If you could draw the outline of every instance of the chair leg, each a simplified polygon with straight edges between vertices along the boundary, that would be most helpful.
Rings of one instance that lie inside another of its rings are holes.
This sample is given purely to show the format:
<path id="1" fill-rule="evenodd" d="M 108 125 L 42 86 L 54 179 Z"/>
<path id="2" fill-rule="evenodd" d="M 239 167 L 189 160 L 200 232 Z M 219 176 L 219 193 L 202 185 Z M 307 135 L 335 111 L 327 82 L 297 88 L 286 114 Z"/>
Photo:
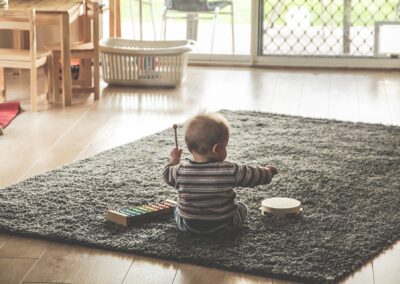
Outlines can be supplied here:
<path id="1" fill-rule="evenodd" d="M 162 19 L 162 24 L 160 38 L 161 40 L 165 40 L 166 38 L 166 33 L 167 17 L 167 11 L 168 13 L 167 7 L 165 7 L 162 16 L 163 14 Z"/>
<path id="2" fill-rule="evenodd" d="M 52 63 L 53 67 L 53 71 L 51 75 L 53 83 L 53 97 L 56 104 L 60 103 L 60 67 L 61 69 L 60 63 L 60 59 L 59 54 L 53 54 Z"/>
<path id="3" fill-rule="evenodd" d="M 87 82 L 88 79 L 87 74 L 86 62 L 84 59 L 80 59 L 79 62 L 79 71 L 78 78 L 77 78 L 79 81 L 79 86 L 87 86 L 88 83 Z M 71 73 L 73 85 L 75 82 L 74 83 L 75 78 L 74 75 L 72 72 L 73 68 L 71 66 Z"/>
<path id="4" fill-rule="evenodd" d="M 0 67 L 0 96 L 4 97 L 3 98 L 0 102 L 3 101 L 5 101 L 6 97 L 6 87 L 5 72 L 3 67 Z"/>
<path id="5" fill-rule="evenodd" d="M 88 87 L 92 86 L 92 61 L 89 59 L 82 59 L 80 60 L 79 71 L 79 79 L 83 82 L 79 84 L 84 87 Z"/>
<path id="6" fill-rule="evenodd" d="M 53 61 L 53 57 L 54 56 L 50 55 L 47 60 L 48 69 L 47 74 L 47 87 L 48 85 L 47 92 L 47 97 L 49 101 L 53 103 L 55 102 L 54 91 L 53 79 L 52 78 L 54 71 Z"/>
<path id="7" fill-rule="evenodd" d="M 234 21 L 234 10 L 233 1 L 231 4 L 231 21 L 232 37 L 232 54 L 235 54 L 235 39 L 234 28 L 235 30 Z"/>
<path id="8" fill-rule="evenodd" d="M 50 85 L 52 85 L 51 80 L 49 80 L 49 76 L 48 74 L 50 73 L 51 67 L 49 63 L 51 61 L 49 56 L 48 55 L 46 64 L 44 66 L 44 70 L 46 78 L 46 98 L 49 103 L 50 101 L 51 103 L 52 99 L 50 95 Z"/>
<path id="9" fill-rule="evenodd" d="M 94 79 L 93 78 L 94 90 L 94 99 L 97 100 L 100 98 L 100 70 L 99 57 L 97 53 L 94 58 L 94 69 L 93 73 Z"/>
<path id="10" fill-rule="evenodd" d="M 152 22 L 153 30 L 154 40 L 158 39 L 157 38 L 156 30 L 155 21 L 154 10 L 153 1 L 151 0 L 149 0 L 150 10 L 151 8 L 151 14 Z"/>
<path id="11" fill-rule="evenodd" d="M 210 52 L 212 55 L 213 51 L 214 41 L 215 33 L 215 29 L 217 18 L 220 10 L 221 9 L 217 8 L 214 10 L 213 27 L 212 35 L 211 46 L 211 50 Z"/>
<path id="12" fill-rule="evenodd" d="M 132 28 L 132 38 L 135 39 L 135 32 L 134 15 L 134 9 L 133 5 L 134 7 L 133 1 L 135 0 L 128 0 L 129 4 L 130 22 L 131 20 Z"/>
<path id="13" fill-rule="evenodd" d="M 37 112 L 38 108 L 38 103 L 37 92 L 38 94 L 37 85 L 37 68 L 31 68 L 30 71 L 30 76 L 31 94 L 31 104 L 32 112 Z"/>
<path id="14" fill-rule="evenodd" d="M 86 74 L 87 72 L 86 82 L 88 87 L 92 86 L 93 82 L 93 77 L 92 64 L 92 60 L 88 59 L 90 60 L 86 60 L 86 71 L 87 69 Z"/>
<path id="15" fill-rule="evenodd" d="M 14 30 L 13 33 L 13 48 L 16 49 L 21 49 L 21 39 L 23 35 L 23 32 L 18 30 Z M 13 71 L 13 75 L 17 75 L 20 76 L 21 74 L 21 69 L 19 68 L 14 68 Z"/>

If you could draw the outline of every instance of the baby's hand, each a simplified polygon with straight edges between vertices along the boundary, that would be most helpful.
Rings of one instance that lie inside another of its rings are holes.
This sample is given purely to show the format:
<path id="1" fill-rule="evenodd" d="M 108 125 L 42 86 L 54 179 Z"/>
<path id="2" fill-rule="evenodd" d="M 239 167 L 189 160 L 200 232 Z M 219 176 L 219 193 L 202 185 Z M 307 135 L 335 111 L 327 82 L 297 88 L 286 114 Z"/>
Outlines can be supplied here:
<path id="1" fill-rule="evenodd" d="M 272 173 L 272 176 L 276 175 L 278 173 L 277 169 L 273 166 L 271 165 L 267 165 L 266 168 L 268 170 Z"/>
<path id="2" fill-rule="evenodd" d="M 182 152 L 182 149 L 173 148 L 173 149 L 170 154 L 170 161 L 173 162 L 177 163 L 177 165 L 180 161 L 181 156 Z"/>

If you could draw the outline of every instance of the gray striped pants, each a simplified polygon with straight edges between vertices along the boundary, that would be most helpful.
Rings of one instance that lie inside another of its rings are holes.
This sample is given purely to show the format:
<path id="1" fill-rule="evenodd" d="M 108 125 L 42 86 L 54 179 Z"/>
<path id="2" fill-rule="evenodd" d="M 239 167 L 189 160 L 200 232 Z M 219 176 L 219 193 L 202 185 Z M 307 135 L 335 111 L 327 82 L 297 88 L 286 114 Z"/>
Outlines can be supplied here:
<path id="1" fill-rule="evenodd" d="M 247 217 L 248 213 L 248 209 L 245 204 L 241 202 L 237 202 L 238 205 L 238 209 L 232 219 L 227 222 L 228 223 L 221 224 L 214 228 L 202 231 L 192 228 L 184 218 L 177 214 L 177 206 L 175 209 L 174 216 L 177 226 L 179 230 L 196 234 L 202 235 L 219 234 L 228 233 L 232 233 L 238 230 L 243 224 Z"/>

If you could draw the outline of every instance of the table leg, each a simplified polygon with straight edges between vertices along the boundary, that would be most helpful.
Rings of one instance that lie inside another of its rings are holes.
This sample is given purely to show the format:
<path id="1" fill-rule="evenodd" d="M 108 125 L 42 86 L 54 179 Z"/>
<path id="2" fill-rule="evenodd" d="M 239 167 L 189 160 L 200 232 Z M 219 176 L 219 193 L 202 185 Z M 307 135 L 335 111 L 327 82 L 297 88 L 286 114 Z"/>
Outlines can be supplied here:
<path id="1" fill-rule="evenodd" d="M 69 22 L 69 15 L 66 13 L 61 15 L 61 59 L 62 65 L 62 80 L 63 102 L 64 106 L 71 106 L 72 102 L 72 93 L 71 70 L 71 54 L 70 45 Z"/>
<path id="2" fill-rule="evenodd" d="M 143 17 L 142 4 L 142 0 L 139 0 L 139 12 L 140 28 L 140 40 L 143 40 Z"/>

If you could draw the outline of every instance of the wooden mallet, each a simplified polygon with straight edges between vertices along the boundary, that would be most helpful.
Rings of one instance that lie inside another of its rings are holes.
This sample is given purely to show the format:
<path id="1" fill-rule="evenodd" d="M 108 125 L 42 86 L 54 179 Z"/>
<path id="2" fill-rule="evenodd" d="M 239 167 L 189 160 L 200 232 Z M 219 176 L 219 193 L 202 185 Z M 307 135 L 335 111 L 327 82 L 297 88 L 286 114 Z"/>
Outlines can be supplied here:
<path id="1" fill-rule="evenodd" d="M 176 149 L 178 149 L 178 145 L 177 132 L 177 124 L 173 124 L 174 133 L 175 137 L 175 141 Z"/>

